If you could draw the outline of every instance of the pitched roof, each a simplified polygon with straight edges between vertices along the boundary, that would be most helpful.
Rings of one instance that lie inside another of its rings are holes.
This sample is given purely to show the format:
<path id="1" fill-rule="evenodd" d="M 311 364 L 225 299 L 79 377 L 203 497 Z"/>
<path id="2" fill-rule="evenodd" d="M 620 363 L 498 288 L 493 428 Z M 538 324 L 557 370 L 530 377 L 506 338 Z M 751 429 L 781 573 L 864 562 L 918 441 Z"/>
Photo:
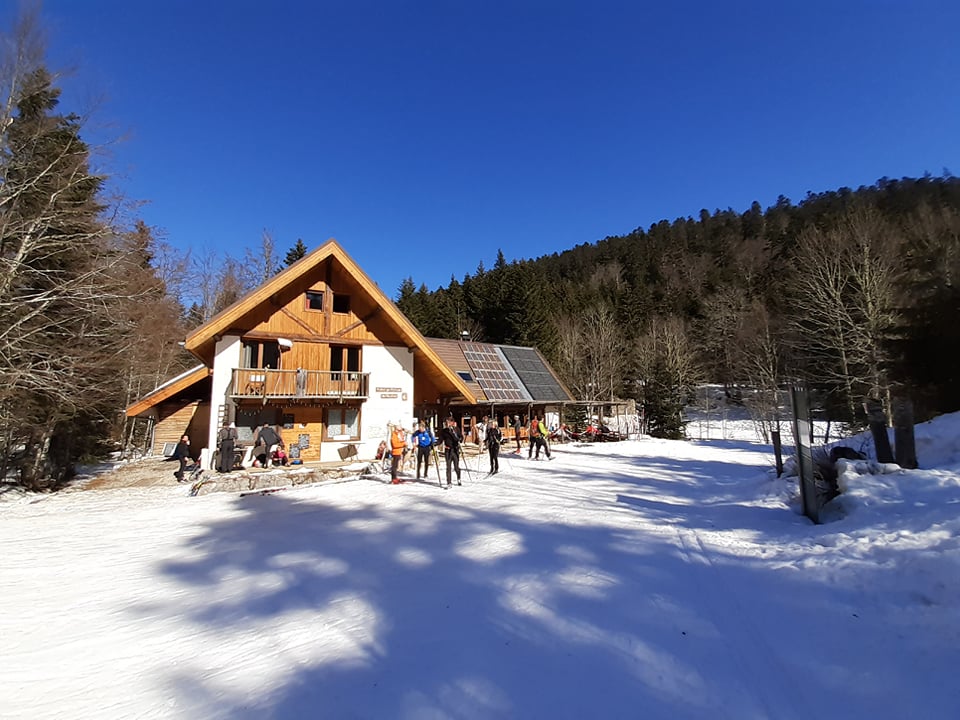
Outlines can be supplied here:
<path id="1" fill-rule="evenodd" d="M 372 280 L 362 270 L 335 240 L 331 239 L 282 271 L 212 318 L 187 336 L 184 347 L 207 365 L 212 367 L 217 338 L 234 328 L 244 326 L 244 318 L 252 315 L 277 292 L 305 277 L 324 262 L 330 260 L 346 272 L 380 309 L 387 323 L 397 332 L 403 343 L 425 360 L 430 374 L 451 386 L 469 403 L 476 403 L 475 393 L 455 372 L 444 363 L 418 330 Z"/>
<path id="2" fill-rule="evenodd" d="M 158 404 L 184 390 L 209 376 L 211 371 L 205 365 L 199 365 L 165 382 L 126 408 L 125 413 L 127 417 L 134 417 L 148 410 Z"/>
<path id="3" fill-rule="evenodd" d="M 476 395 L 479 402 L 552 402 L 575 401 L 573 396 L 536 348 L 434 338 L 427 338 L 427 342 L 433 347 L 444 362 L 459 374 L 464 373 L 469 379 L 464 378 Z"/>

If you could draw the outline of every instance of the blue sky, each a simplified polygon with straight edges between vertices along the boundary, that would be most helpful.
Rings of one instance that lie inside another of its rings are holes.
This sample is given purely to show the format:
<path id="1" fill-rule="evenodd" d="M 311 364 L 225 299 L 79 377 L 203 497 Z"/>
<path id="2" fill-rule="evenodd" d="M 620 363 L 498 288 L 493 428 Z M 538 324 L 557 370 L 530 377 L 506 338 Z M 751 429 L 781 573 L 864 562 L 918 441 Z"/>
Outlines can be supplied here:
<path id="1" fill-rule="evenodd" d="M 742 212 L 755 200 L 767 208 L 781 193 L 798 202 L 806 193 L 872 183 L 879 178 L 960 172 L 960 3 L 944 0 L 817 2 L 405 2 L 45 0 L 51 64 L 77 68 L 64 85 L 64 110 L 86 109 L 91 98 L 103 96 L 86 136 L 93 141 L 112 139 L 108 164 L 126 195 L 147 202 L 139 212 L 175 247 L 240 255 L 268 229 L 284 253 L 300 237 L 311 248 L 334 236 L 391 297 L 407 276 L 432 289 L 493 263 L 500 248 L 508 259 L 537 257 L 669 219 L 727 207 Z"/>

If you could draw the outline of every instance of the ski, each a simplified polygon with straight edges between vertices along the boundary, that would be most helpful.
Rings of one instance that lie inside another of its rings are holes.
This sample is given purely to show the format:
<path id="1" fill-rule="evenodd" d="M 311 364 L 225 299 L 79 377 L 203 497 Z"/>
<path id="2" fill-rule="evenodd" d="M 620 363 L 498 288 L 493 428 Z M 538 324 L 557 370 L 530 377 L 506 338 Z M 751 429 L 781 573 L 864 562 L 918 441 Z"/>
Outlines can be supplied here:
<path id="1" fill-rule="evenodd" d="M 192 474 L 191 480 L 193 480 L 190 487 L 189 496 L 196 496 L 203 485 L 210 481 L 211 479 L 202 468 L 200 470 Z"/>
<path id="2" fill-rule="evenodd" d="M 293 485 L 288 485 L 284 486 L 281 486 L 244 491 L 240 492 L 240 497 L 243 497 L 255 495 L 267 495 L 282 491 L 291 489 L 297 486 Z"/>

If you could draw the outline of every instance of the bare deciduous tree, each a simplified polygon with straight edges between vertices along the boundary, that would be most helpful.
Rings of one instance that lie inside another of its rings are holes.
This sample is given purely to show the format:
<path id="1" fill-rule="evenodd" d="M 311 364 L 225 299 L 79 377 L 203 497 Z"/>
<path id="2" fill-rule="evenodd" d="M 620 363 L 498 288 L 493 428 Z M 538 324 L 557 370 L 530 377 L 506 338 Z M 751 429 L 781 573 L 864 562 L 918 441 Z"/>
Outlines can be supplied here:
<path id="1" fill-rule="evenodd" d="M 684 323 L 678 317 L 654 318 L 646 333 L 637 340 L 635 350 L 638 380 L 642 389 L 641 400 L 644 410 L 646 423 L 651 434 L 663 437 L 678 438 L 683 436 L 683 424 L 682 411 L 703 379 L 703 375 L 696 358 L 697 354 Z"/>
<path id="2" fill-rule="evenodd" d="M 835 228 L 826 232 L 810 227 L 800 234 L 793 257 L 794 271 L 788 280 L 786 290 L 790 301 L 787 305 L 788 321 L 793 331 L 792 344 L 796 355 L 804 359 L 812 378 L 823 382 L 841 397 L 849 422 L 854 422 L 862 399 L 867 396 L 884 399 L 889 409 L 889 386 L 886 373 L 888 340 L 898 321 L 896 279 L 898 271 L 899 235 L 875 210 L 854 209 Z"/>
<path id="3" fill-rule="evenodd" d="M 612 309 L 605 305 L 590 307 L 577 317 L 561 316 L 554 322 L 559 339 L 558 356 L 558 369 L 577 398 L 589 400 L 613 400 L 619 397 L 627 366 L 627 349 Z"/>
<path id="4" fill-rule="evenodd" d="M 268 230 L 264 229 L 261 235 L 260 244 L 255 248 L 246 250 L 240 275 L 246 288 L 251 289 L 258 286 L 272 278 L 283 266 L 274 239 Z"/>

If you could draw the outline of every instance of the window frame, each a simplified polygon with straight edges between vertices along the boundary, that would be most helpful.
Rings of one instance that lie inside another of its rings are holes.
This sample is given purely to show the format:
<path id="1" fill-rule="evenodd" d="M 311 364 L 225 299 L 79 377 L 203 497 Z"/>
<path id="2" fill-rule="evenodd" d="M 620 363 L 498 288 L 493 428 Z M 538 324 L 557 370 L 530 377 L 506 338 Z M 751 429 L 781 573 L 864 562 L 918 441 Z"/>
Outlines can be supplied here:
<path id="1" fill-rule="evenodd" d="M 362 348 L 358 346 L 348 345 L 329 345 L 330 358 L 329 368 L 333 382 L 340 382 L 340 373 L 347 373 L 349 381 L 355 381 L 359 379 L 359 375 L 362 371 Z M 338 356 L 340 361 L 336 364 L 333 359 Z M 355 358 L 355 363 L 350 361 Z"/>
<path id="2" fill-rule="evenodd" d="M 241 354 L 240 361 L 242 369 L 272 369 L 277 370 L 281 369 L 281 355 L 279 347 L 279 342 L 275 340 L 241 339 Z M 270 345 L 271 354 L 275 362 L 275 366 L 265 364 L 266 355 L 265 351 L 267 345 Z"/>
<path id="3" fill-rule="evenodd" d="M 304 295 L 305 299 L 305 310 L 309 312 L 323 312 L 325 304 L 325 291 L 319 290 L 307 290 Z M 311 301 L 314 298 L 319 300 L 320 307 L 311 307 Z"/>
<path id="4" fill-rule="evenodd" d="M 321 442 L 331 442 L 360 441 L 360 435 L 362 406 L 358 405 L 339 405 L 325 407 L 323 411 L 323 429 L 321 438 Z M 355 427 L 354 426 L 355 434 L 342 433 L 334 436 L 330 434 L 331 421 L 331 414 L 337 413 L 341 414 L 342 421 L 336 424 L 341 429 L 352 429 L 346 423 L 346 412 L 356 412 Z"/>

